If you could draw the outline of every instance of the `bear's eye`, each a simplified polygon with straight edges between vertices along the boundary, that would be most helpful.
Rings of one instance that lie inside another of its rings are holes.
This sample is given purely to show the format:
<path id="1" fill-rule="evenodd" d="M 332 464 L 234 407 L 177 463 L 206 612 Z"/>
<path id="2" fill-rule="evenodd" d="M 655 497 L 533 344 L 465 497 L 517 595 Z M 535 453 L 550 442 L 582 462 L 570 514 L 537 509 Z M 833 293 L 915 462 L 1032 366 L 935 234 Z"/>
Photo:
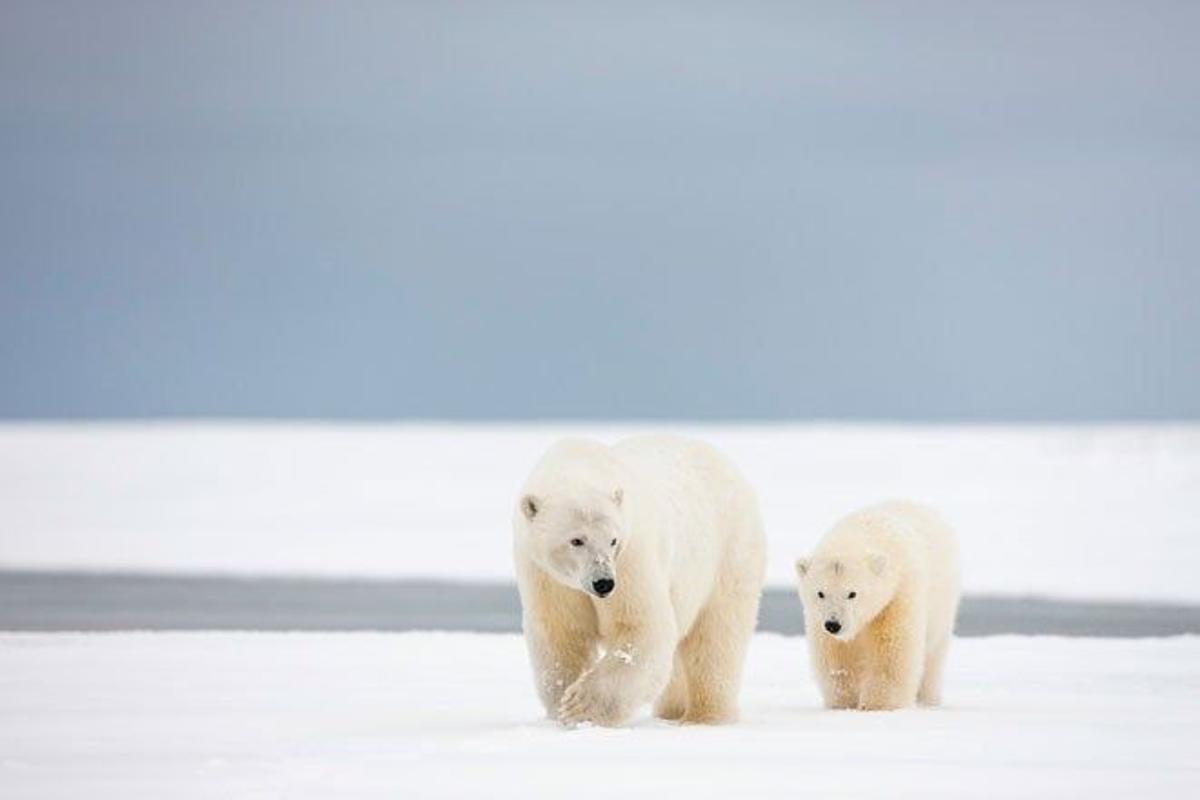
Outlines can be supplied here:
<path id="1" fill-rule="evenodd" d="M 818 590 L 817 595 L 819 599 L 824 599 L 825 595 L 823 591 L 819 591 Z"/>
<path id="2" fill-rule="evenodd" d="M 856 591 L 851 591 L 847 594 L 848 599 L 854 599 L 857 595 Z"/>
<path id="3" fill-rule="evenodd" d="M 609 546 L 616 547 L 617 543 L 617 539 L 613 538 Z"/>
<path id="4" fill-rule="evenodd" d="M 581 547 L 584 545 L 584 541 L 580 538 L 574 538 L 570 540 L 570 544 L 574 547 Z"/>

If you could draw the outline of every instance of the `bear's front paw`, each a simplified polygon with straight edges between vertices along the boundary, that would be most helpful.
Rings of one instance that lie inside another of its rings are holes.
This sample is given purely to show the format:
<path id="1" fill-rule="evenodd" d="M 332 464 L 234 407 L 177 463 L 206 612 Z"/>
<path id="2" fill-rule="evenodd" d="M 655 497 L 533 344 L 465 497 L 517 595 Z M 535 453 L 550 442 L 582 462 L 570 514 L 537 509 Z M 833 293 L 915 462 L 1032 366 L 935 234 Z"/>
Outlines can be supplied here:
<path id="1" fill-rule="evenodd" d="M 624 722 L 626 714 L 621 704 L 613 693 L 607 690 L 597 681 L 594 673 L 581 677 L 564 692 L 558 711 L 558 720 L 567 725 L 590 723 L 606 726 L 616 726 Z"/>
<path id="2" fill-rule="evenodd" d="M 857 705 L 858 710 L 867 711 L 893 711 L 903 709 L 913 705 L 913 700 L 902 693 L 880 689 L 874 690 L 868 689 L 863 692 Z"/>

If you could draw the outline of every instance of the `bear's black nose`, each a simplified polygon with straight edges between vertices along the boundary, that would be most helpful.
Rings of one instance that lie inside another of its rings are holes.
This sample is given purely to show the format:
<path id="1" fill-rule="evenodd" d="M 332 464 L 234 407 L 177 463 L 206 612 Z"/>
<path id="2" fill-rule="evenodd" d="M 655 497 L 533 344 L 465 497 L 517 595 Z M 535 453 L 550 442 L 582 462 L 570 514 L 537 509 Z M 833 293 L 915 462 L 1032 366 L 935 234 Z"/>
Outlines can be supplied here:
<path id="1" fill-rule="evenodd" d="M 837 634 L 841 629 L 841 624 L 835 620 L 827 620 L 824 624 L 825 630 L 832 634 Z"/>
<path id="2" fill-rule="evenodd" d="M 601 597 L 605 597 L 612 592 L 615 586 L 615 581 L 612 579 L 604 578 L 593 581 L 592 587 L 596 594 Z"/>

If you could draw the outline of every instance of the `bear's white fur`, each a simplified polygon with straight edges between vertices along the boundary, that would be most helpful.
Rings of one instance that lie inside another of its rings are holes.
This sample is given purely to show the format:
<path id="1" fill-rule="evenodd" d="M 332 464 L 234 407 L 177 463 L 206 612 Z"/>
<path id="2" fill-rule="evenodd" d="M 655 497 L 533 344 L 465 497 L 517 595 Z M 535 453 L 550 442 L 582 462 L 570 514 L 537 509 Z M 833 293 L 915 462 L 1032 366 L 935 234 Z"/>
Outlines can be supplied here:
<path id="1" fill-rule="evenodd" d="M 960 595 L 960 573 L 954 532 L 932 510 L 910 503 L 893 501 L 863 509 L 840 520 L 818 545 L 812 556 L 796 563 L 813 672 L 828 708 L 875 710 L 904 708 L 914 704 L 937 705 L 940 701 L 944 661 L 950 643 Z"/>
<path id="2" fill-rule="evenodd" d="M 543 456 L 524 485 L 513 517 L 515 565 L 523 607 L 523 625 L 538 693 L 550 717 L 569 724 L 621 725 L 646 702 L 655 702 L 656 716 L 685 722 L 714 723 L 734 720 L 746 646 L 754 630 L 765 570 L 765 543 L 756 496 L 735 468 L 708 444 L 670 436 L 639 436 L 611 446 L 583 439 L 560 440 Z M 608 586 L 604 581 L 616 582 L 610 594 L 599 596 Z"/>

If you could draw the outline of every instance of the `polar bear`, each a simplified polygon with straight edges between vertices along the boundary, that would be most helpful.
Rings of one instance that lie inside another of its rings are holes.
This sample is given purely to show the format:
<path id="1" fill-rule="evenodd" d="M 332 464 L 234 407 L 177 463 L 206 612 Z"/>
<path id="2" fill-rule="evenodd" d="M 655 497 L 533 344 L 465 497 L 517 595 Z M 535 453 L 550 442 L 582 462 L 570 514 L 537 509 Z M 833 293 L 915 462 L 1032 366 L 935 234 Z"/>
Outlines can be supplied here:
<path id="1" fill-rule="evenodd" d="M 765 571 L 765 541 L 755 494 L 733 465 L 706 443 L 669 436 L 639 436 L 608 446 L 591 440 L 567 439 L 552 446 L 535 467 L 521 491 L 513 519 L 515 566 L 523 609 L 523 626 L 538 693 L 550 717 L 566 724 L 592 723 L 614 727 L 627 721 L 643 703 L 654 702 L 657 717 L 689 723 L 720 723 L 734 720 L 746 646 L 754 630 Z"/>
<path id="2" fill-rule="evenodd" d="M 828 708 L 873 710 L 898 709 L 915 704 L 936 705 L 940 702 L 943 667 L 955 620 L 961 591 L 956 539 L 949 527 L 931 510 L 911 503 L 894 501 L 863 509 L 840 520 L 820 542 L 811 558 L 796 561 L 812 668 Z"/>

